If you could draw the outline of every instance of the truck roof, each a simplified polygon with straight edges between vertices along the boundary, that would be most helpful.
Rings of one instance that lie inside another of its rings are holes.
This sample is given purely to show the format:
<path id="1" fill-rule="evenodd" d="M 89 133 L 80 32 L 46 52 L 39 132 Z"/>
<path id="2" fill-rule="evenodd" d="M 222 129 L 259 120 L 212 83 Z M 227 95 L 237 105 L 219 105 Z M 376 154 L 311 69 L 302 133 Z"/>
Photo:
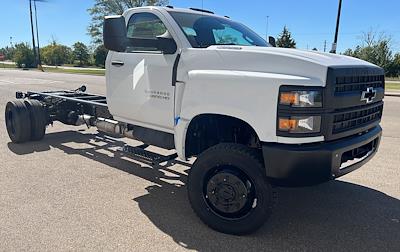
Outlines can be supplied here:
<path id="1" fill-rule="evenodd" d="M 163 12 L 165 11 L 168 12 L 175 12 L 188 13 L 205 15 L 210 16 L 215 16 L 221 18 L 229 18 L 226 16 L 221 16 L 214 13 L 210 11 L 196 8 L 178 8 L 170 6 L 146 6 L 142 7 L 131 8 L 125 11 L 125 12 L 133 9 L 140 9 L 155 10 L 153 9 L 159 10 Z"/>

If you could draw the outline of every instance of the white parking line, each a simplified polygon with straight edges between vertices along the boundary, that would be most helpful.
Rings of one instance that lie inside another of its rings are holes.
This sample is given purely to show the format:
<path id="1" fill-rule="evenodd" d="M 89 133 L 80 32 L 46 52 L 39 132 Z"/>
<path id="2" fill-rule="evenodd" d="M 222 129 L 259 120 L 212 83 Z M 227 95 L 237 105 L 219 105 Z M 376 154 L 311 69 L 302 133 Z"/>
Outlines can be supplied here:
<path id="1" fill-rule="evenodd" d="M 65 81 L 54 80 L 38 79 L 30 78 L 32 79 L 22 78 L 16 78 L 15 81 L 1 80 L 0 78 L 0 85 L 8 85 L 10 84 L 15 85 L 20 84 L 24 84 L 28 83 L 28 85 L 48 84 L 58 84 L 65 83 Z"/>
<path id="2" fill-rule="evenodd" d="M 17 84 L 15 82 L 3 80 L 0 80 L 0 82 L 8 84 Z"/>

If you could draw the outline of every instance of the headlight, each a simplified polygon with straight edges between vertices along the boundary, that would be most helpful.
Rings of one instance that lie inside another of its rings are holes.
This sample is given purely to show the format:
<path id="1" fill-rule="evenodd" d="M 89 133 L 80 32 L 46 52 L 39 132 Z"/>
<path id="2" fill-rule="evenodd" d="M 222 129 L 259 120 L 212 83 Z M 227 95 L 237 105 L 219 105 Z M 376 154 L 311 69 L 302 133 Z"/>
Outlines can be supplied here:
<path id="1" fill-rule="evenodd" d="M 279 130 L 282 131 L 292 133 L 316 133 L 320 132 L 321 126 L 321 116 L 292 116 L 288 117 L 280 117 L 279 120 Z"/>
<path id="2" fill-rule="evenodd" d="M 322 96 L 320 91 L 281 91 L 279 101 L 281 105 L 286 105 L 294 107 L 322 107 Z"/>

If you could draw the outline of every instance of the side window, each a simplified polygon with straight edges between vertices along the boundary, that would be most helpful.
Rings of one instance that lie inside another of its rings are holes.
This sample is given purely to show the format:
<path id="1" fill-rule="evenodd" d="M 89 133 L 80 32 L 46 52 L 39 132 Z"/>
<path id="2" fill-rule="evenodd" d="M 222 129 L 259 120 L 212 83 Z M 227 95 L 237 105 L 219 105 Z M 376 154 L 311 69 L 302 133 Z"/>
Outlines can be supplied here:
<path id="1" fill-rule="evenodd" d="M 157 39 L 157 36 L 164 34 L 167 30 L 165 26 L 159 18 L 155 15 L 151 13 L 138 13 L 132 15 L 128 23 L 127 32 L 127 37 L 131 39 L 132 42 L 127 46 L 127 52 L 144 51 L 158 51 L 158 49 L 153 42 Z M 146 44 L 146 39 L 148 41 Z"/>

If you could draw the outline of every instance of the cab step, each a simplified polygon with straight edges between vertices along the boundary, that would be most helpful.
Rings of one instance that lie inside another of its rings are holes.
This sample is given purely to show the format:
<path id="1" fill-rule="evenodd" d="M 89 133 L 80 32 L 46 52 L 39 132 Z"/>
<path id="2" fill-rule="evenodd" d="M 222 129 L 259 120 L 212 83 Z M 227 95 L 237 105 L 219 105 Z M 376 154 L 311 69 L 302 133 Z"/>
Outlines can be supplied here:
<path id="1" fill-rule="evenodd" d="M 144 144 L 143 145 L 137 146 L 133 146 L 127 145 L 123 146 L 120 150 L 121 151 L 125 154 L 139 161 L 141 161 L 155 165 L 155 164 L 159 164 L 168 161 L 173 160 L 177 158 L 177 154 L 175 153 L 166 156 L 146 150 L 145 149 L 150 145 Z"/>

